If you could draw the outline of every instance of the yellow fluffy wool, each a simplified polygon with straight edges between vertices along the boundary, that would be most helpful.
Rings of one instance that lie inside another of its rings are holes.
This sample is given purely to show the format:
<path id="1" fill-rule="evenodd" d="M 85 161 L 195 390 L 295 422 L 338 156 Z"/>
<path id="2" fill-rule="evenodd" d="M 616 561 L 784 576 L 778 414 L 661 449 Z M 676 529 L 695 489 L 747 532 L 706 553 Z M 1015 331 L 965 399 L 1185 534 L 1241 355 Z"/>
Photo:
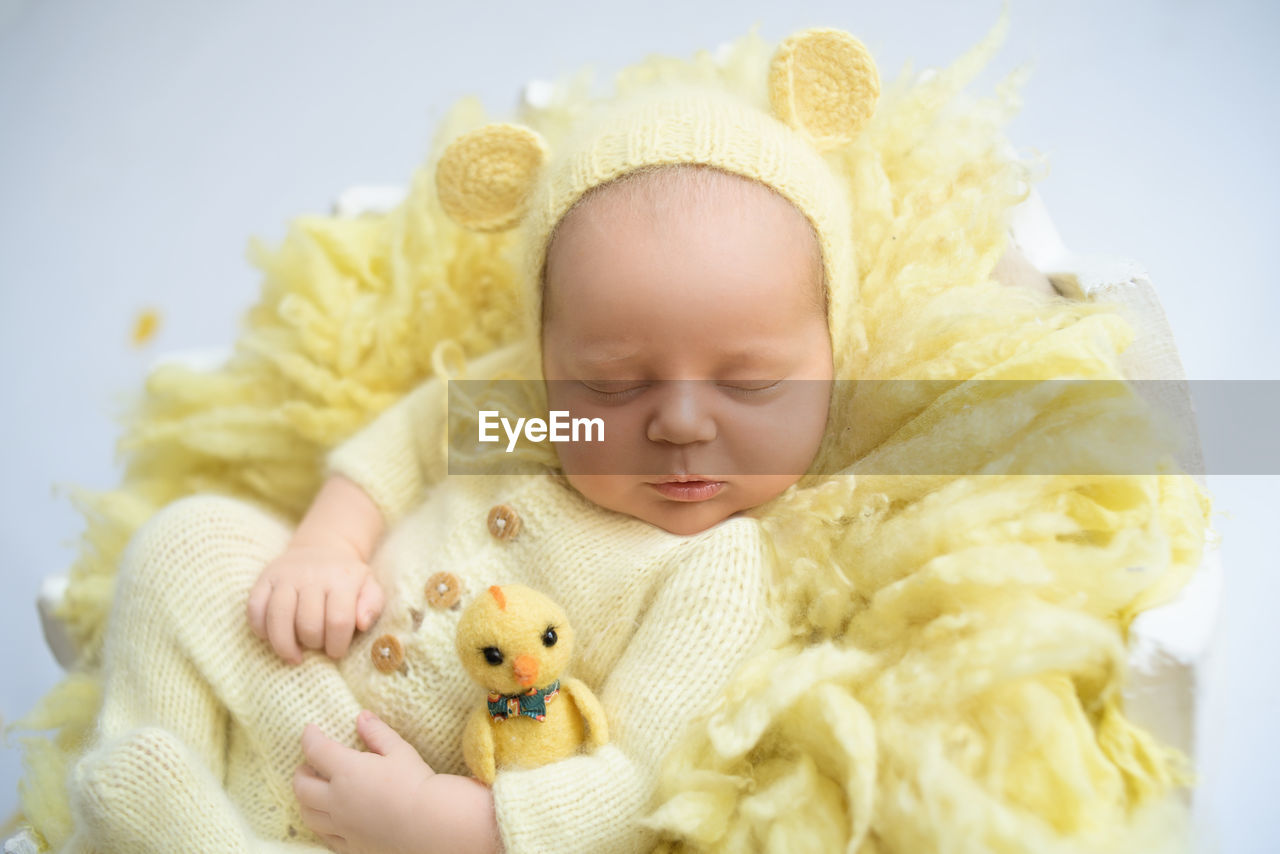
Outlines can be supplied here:
<path id="1" fill-rule="evenodd" d="M 1127 627 L 1134 615 L 1175 592 L 1200 559 L 1208 506 L 1195 486 L 1179 475 L 1042 475 L 1046 453 L 1097 468 L 1111 453 L 1131 460 L 1148 445 L 1140 415 L 1106 383 L 1063 395 L 1059 389 L 974 383 L 979 379 L 1117 378 L 1115 355 L 1129 335 L 1117 318 L 1093 305 L 1040 302 L 994 285 L 989 274 L 1005 247 L 1008 210 L 1025 192 L 1029 171 L 1008 152 L 1000 128 L 1016 106 L 1016 74 L 991 99 L 971 100 L 961 92 L 1003 39 L 1004 18 L 983 43 L 932 79 L 904 71 L 856 142 L 825 155 L 854 193 L 857 255 L 869 346 L 861 376 L 930 382 L 850 385 L 836 399 L 842 427 L 820 452 L 822 469 L 856 476 L 810 477 L 760 512 L 777 545 L 776 622 L 769 641 L 670 760 L 654 822 L 674 849 L 873 852 L 1154 851 L 1176 845 L 1182 812 L 1166 795 L 1186 779 L 1184 760 L 1126 721 L 1121 703 Z M 388 215 L 348 220 L 300 217 L 278 249 L 253 248 L 265 282 L 228 364 L 210 373 L 167 367 L 152 374 L 120 441 L 127 467 L 120 489 L 77 497 L 88 522 L 64 614 L 82 649 L 82 662 L 24 724 L 60 732 L 54 739 L 30 738 L 21 796 L 24 818 L 55 847 L 71 832 L 62 781 L 94 716 L 101 640 L 119 554 L 132 531 L 161 505 L 199 489 L 234 494 L 298 516 L 318 487 L 324 453 L 423 378 L 443 369 L 449 345 L 472 357 L 511 341 L 521 330 L 512 233 L 480 235 L 454 226 L 436 200 L 432 166 L 447 141 L 491 119 L 469 98 L 450 111 L 405 203 Z M 622 93 L 664 78 L 718 82 L 764 105 L 770 46 L 753 33 L 736 41 L 722 66 L 706 51 L 687 61 L 653 56 L 618 75 Z M 557 83 L 552 103 L 515 117 L 555 146 L 592 97 L 589 75 Z"/>
<path id="2" fill-rule="evenodd" d="M 1200 562 L 1208 504 L 1189 478 L 1160 469 L 1166 448 L 1131 392 L 1117 381 L 1075 385 L 988 382 L 1055 378 L 1119 380 L 1116 356 L 1130 336 L 1118 318 L 1092 305 L 1044 304 L 989 282 L 990 273 L 1005 244 L 1006 206 L 1018 200 L 1020 169 L 999 150 L 997 130 L 1014 96 L 975 103 L 956 96 L 1003 36 L 1003 21 L 981 46 L 929 82 L 900 80 L 859 142 L 838 152 L 853 195 L 869 346 L 861 378 L 918 382 L 857 382 L 838 401 L 842 430 L 824 446 L 819 470 L 843 475 L 809 478 L 762 511 L 776 547 L 775 629 L 711 714 L 668 759 L 660 804 L 650 823 L 668 835 L 667 850 L 814 852 L 1101 852 L 1178 850 L 1187 843 L 1186 814 L 1173 792 L 1189 779 L 1185 759 L 1127 721 L 1122 708 L 1127 629 L 1135 614 L 1170 597 Z M 1146 470 L 1152 474 L 1042 475 L 1066 464 L 1081 472 Z"/>

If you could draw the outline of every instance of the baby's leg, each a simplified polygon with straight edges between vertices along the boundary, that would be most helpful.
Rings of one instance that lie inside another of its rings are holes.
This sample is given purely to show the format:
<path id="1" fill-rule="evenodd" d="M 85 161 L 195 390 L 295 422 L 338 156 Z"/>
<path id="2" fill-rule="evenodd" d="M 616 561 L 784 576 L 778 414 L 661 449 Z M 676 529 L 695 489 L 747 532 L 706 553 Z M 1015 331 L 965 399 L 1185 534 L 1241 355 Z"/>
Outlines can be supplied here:
<path id="1" fill-rule="evenodd" d="M 166 729 L 148 726 L 99 746 L 76 765 L 71 782 L 71 809 L 76 818 L 75 834 L 62 854 L 158 854 L 181 851 L 268 854 L 302 854 L 328 850 L 320 844 L 304 847 L 258 836 L 226 795 L 222 784 L 192 750 Z"/>
<path id="2" fill-rule="evenodd" d="M 308 654 L 299 667 L 285 665 L 249 629 L 245 611 L 248 592 L 263 566 L 282 551 L 291 532 L 285 524 L 251 505 L 220 497 L 200 496 L 182 500 L 163 510 L 138 532 L 124 555 L 104 648 L 104 692 L 95 752 L 86 757 L 72 784 L 83 786 L 76 802 L 95 816 L 81 816 L 85 827 L 122 822 L 135 812 L 111 799 L 173 801 L 172 817 L 203 822 L 210 827 L 171 827 L 164 831 L 199 839 L 206 830 L 225 840 L 225 850 L 241 850 L 233 840 L 241 831 L 228 789 L 232 791 L 241 816 L 259 837 L 278 840 L 307 837 L 289 781 L 302 758 L 299 741 L 304 722 L 314 722 L 335 738 L 355 746 L 354 718 L 360 708 L 332 662 L 320 654 Z M 185 766 L 192 784 L 175 793 L 171 777 Z M 148 756 L 163 757 L 164 773 L 142 774 Z M 157 832 L 157 827 L 144 825 L 120 832 L 121 841 L 136 832 Z M 207 795 L 212 801 L 198 809 L 183 803 Z M 210 795 L 208 779 L 218 784 Z"/>

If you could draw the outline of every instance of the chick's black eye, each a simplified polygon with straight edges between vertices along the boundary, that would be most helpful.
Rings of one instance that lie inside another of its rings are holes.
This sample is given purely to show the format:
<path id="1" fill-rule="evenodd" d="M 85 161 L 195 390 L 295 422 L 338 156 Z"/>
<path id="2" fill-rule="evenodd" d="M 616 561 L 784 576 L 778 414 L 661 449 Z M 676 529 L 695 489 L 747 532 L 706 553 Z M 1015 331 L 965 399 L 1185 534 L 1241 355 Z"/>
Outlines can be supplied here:
<path id="1" fill-rule="evenodd" d="M 496 647 L 491 646 L 481 649 L 485 659 L 490 665 L 499 665 L 503 663 L 503 656 L 501 650 Z"/>
<path id="2" fill-rule="evenodd" d="M 545 647 L 552 647 L 558 642 L 558 636 L 554 627 L 548 626 L 540 638 Z"/>

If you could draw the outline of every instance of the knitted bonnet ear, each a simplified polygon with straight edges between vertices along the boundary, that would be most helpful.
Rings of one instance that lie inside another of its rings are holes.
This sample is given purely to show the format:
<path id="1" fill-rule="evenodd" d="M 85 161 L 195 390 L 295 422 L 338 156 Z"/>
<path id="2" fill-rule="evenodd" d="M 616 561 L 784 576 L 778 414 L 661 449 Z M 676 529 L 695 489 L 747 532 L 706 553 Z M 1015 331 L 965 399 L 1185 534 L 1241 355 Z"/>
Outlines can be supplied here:
<path id="1" fill-rule="evenodd" d="M 880 93 L 880 82 L 876 66 L 865 46 L 848 32 L 827 28 L 812 28 L 795 33 L 780 44 L 773 57 L 769 73 L 770 104 L 776 117 L 806 137 L 819 151 L 836 148 L 853 140 L 873 113 Z"/>
<path id="2" fill-rule="evenodd" d="M 543 164 L 547 157 L 547 147 L 541 135 L 526 127 L 508 123 L 491 123 L 458 137 L 444 151 L 437 165 L 435 175 L 438 198 L 446 213 L 458 224 L 476 231 L 502 231 L 515 226 L 523 217 Z"/>

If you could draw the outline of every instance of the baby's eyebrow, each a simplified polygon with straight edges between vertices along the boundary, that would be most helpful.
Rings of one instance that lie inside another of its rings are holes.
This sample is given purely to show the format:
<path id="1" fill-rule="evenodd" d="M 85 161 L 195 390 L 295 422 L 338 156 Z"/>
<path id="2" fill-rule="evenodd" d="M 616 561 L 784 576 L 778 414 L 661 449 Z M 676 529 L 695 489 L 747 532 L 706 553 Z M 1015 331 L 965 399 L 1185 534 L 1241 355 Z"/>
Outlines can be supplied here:
<path id="1" fill-rule="evenodd" d="M 605 367 L 611 367 L 621 363 L 624 364 L 634 360 L 639 353 L 635 349 L 620 350 L 604 347 L 606 348 L 580 350 L 574 354 L 574 360 L 582 367 L 588 368 Z"/>
<path id="2" fill-rule="evenodd" d="M 755 341 L 745 343 L 741 346 L 716 354 L 715 361 L 726 371 L 774 369 L 792 359 L 794 354 L 785 348 Z M 617 349 L 607 346 L 596 349 L 589 348 L 575 352 L 573 359 L 579 370 L 588 371 L 627 368 L 633 365 L 644 354 L 638 349 Z"/>
<path id="3" fill-rule="evenodd" d="M 725 370 L 764 370 L 769 371 L 782 369 L 796 360 L 796 353 L 794 348 L 774 346 L 759 342 L 747 342 L 742 347 L 722 352 L 718 360 Z"/>
<path id="4" fill-rule="evenodd" d="M 726 360 L 737 364 L 745 363 L 749 365 L 771 364 L 785 359 L 792 354 L 783 349 L 755 343 L 744 345 L 742 348 L 725 353 Z"/>

